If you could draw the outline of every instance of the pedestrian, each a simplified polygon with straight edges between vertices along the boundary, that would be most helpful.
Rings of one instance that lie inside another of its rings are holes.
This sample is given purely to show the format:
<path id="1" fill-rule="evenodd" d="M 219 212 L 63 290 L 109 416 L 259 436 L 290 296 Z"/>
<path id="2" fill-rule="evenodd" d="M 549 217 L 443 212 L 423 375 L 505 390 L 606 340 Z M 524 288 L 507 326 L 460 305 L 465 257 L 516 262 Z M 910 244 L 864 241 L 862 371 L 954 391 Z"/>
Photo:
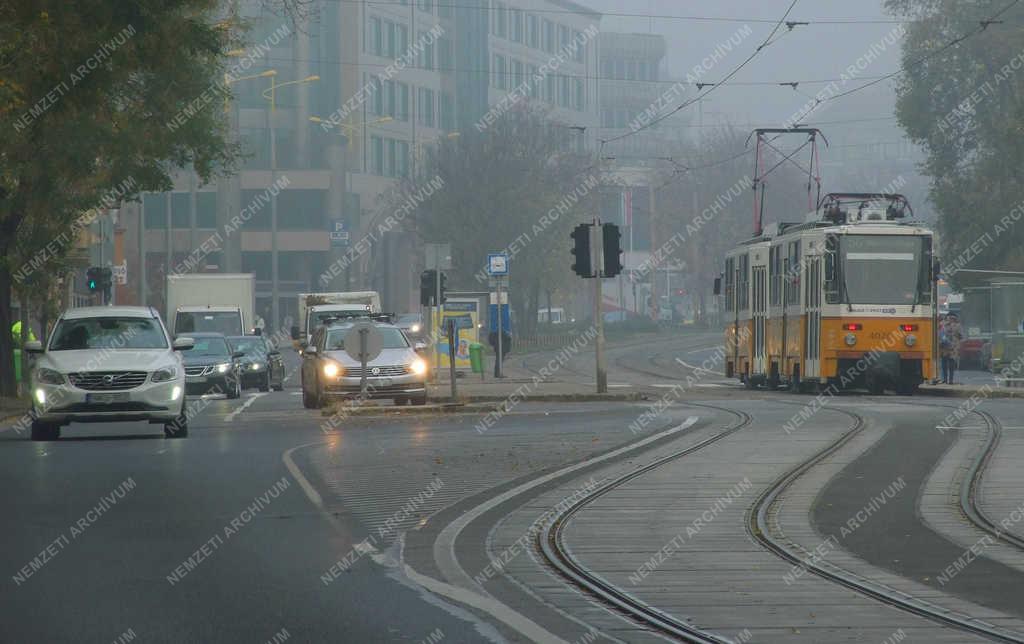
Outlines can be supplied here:
<path id="1" fill-rule="evenodd" d="M 263 318 L 257 313 L 255 317 L 254 328 L 254 335 L 263 335 L 265 327 L 265 322 Z"/>
<path id="2" fill-rule="evenodd" d="M 962 333 L 958 318 L 955 314 L 949 314 L 940 322 L 939 335 L 939 343 L 942 371 L 942 383 L 953 385 L 958 364 L 960 343 L 962 339 Z"/>

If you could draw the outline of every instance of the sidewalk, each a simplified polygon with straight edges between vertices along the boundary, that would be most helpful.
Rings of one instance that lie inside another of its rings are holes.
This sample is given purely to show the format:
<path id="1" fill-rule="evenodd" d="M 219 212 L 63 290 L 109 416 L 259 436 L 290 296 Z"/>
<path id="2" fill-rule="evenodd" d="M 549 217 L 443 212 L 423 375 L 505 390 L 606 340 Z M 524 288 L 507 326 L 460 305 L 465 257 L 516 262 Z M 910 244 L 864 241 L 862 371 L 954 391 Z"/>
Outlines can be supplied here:
<path id="1" fill-rule="evenodd" d="M 918 389 L 921 395 L 956 398 L 970 398 L 974 397 L 985 398 L 1024 398 L 1024 387 L 1003 387 L 992 385 L 957 385 L 935 384 L 937 385 L 923 385 Z"/>

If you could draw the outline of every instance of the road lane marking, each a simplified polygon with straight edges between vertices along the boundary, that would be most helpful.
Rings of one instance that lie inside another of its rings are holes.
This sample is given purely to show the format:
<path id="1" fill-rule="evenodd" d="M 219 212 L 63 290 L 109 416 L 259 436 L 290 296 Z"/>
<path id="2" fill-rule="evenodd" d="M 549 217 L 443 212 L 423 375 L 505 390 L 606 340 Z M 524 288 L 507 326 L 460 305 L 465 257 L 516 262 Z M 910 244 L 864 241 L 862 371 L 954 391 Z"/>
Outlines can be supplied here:
<path id="1" fill-rule="evenodd" d="M 726 376 L 722 372 L 718 372 L 708 369 L 704 369 L 701 367 L 693 367 L 690 363 L 683 360 L 683 358 L 677 357 L 676 360 L 678 362 L 684 367 L 692 371 L 700 371 L 707 374 L 714 374 L 717 376 Z"/>
<path id="2" fill-rule="evenodd" d="M 240 406 L 225 417 L 225 422 L 232 422 L 236 416 L 254 403 L 258 399 L 267 394 L 263 392 L 251 394 L 253 395 Z"/>

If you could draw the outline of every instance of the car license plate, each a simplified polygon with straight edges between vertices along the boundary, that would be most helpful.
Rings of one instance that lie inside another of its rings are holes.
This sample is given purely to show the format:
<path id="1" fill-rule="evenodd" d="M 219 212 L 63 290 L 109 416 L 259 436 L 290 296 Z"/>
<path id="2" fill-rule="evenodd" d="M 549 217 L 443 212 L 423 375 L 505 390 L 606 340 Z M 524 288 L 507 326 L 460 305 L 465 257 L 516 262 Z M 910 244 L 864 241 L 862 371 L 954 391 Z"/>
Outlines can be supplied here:
<path id="1" fill-rule="evenodd" d="M 116 392 L 112 393 L 86 393 L 86 403 L 103 404 L 108 404 L 121 402 L 125 402 L 129 400 L 129 394 L 126 392 Z"/>
<path id="2" fill-rule="evenodd" d="M 391 386 L 392 382 L 391 378 L 384 377 L 386 378 L 381 378 L 379 382 L 381 386 L 386 387 Z"/>

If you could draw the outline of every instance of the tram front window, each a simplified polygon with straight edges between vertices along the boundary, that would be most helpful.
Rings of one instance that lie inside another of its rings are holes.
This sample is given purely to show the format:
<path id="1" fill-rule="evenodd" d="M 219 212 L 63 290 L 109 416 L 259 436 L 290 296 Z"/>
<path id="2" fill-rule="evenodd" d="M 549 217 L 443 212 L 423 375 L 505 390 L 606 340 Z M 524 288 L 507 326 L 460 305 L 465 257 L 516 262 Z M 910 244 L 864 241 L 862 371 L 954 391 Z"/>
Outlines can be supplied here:
<path id="1" fill-rule="evenodd" d="M 927 240 L 913 236 L 879 235 L 850 235 L 841 237 L 840 245 L 846 301 L 851 304 L 911 305 L 922 302 L 927 296 L 920 292 L 926 286 L 926 280 L 922 279 L 922 263 Z"/>

